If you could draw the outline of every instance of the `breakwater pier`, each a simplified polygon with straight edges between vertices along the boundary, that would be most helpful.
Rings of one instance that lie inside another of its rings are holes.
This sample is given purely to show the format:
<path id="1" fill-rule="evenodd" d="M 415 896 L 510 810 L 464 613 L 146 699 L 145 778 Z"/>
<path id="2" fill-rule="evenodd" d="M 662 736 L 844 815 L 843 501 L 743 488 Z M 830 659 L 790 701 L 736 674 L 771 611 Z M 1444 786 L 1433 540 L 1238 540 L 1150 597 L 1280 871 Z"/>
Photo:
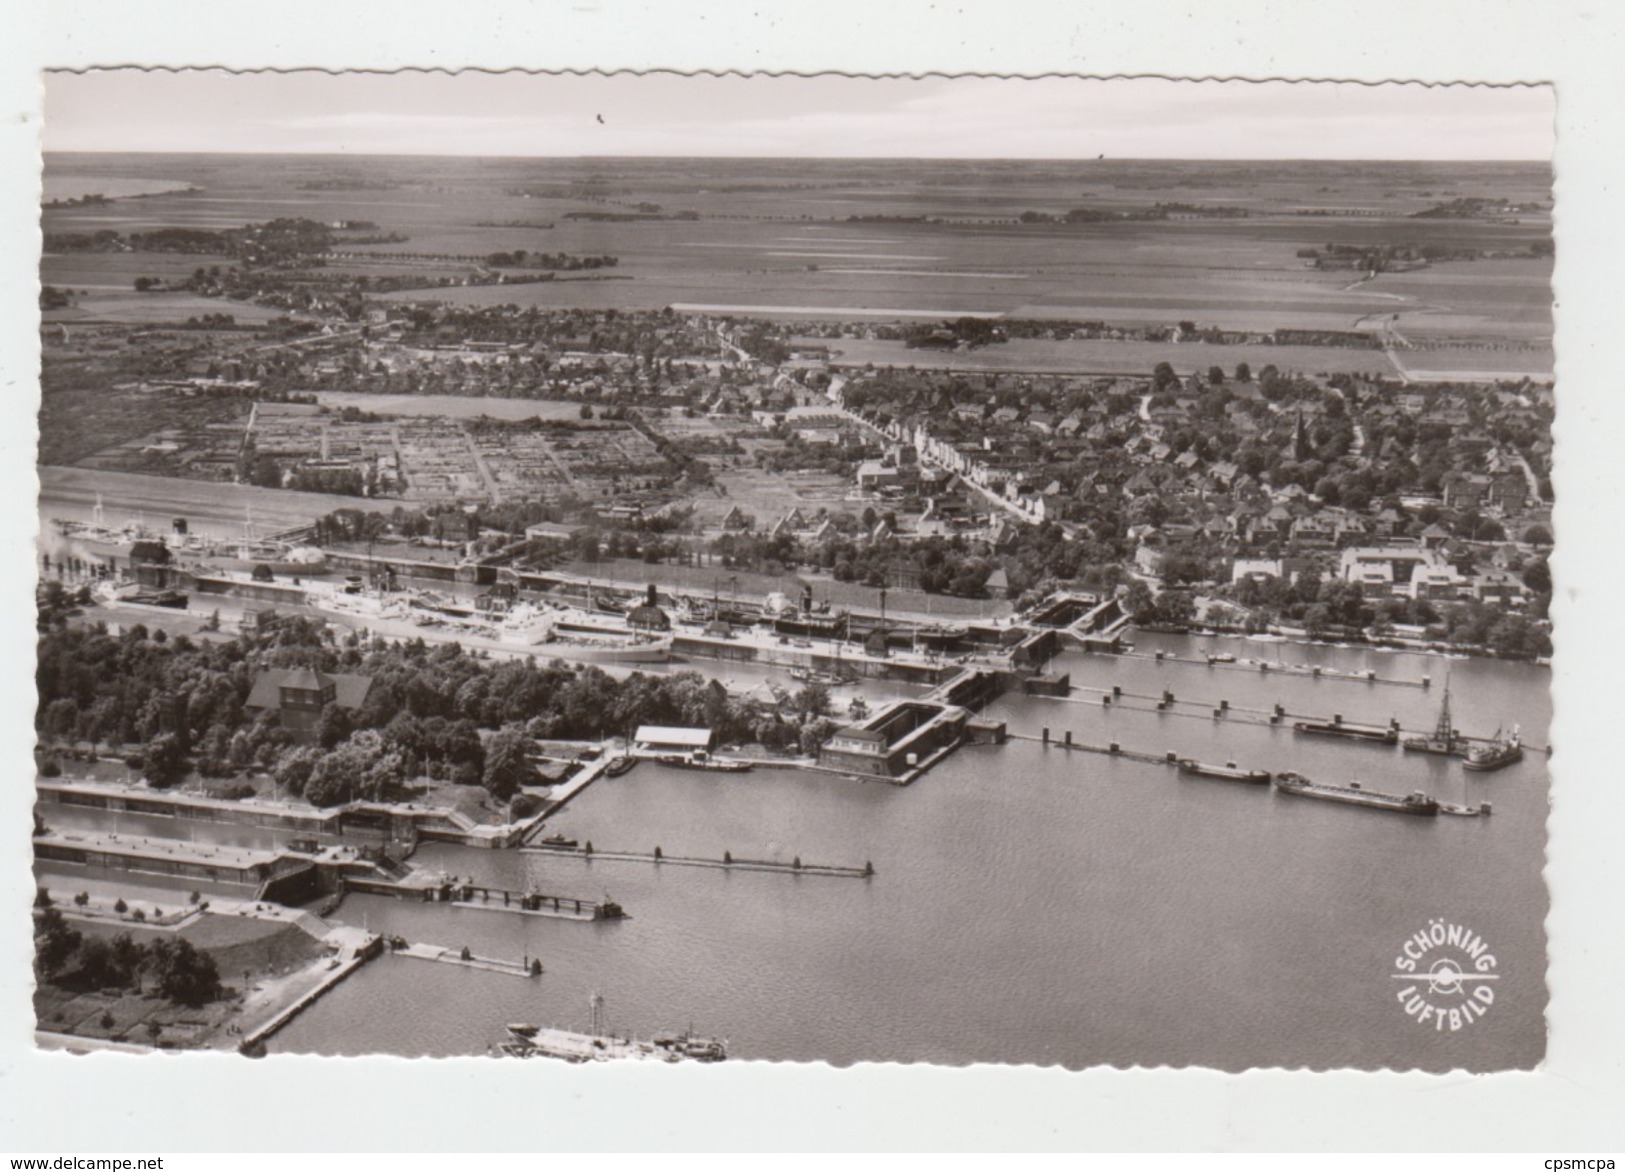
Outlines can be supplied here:
<path id="1" fill-rule="evenodd" d="M 611 900 L 597 901 L 536 891 L 517 891 L 470 883 L 446 882 L 435 884 L 408 883 L 369 877 L 348 879 L 345 886 L 348 891 L 461 907 L 574 920 L 587 922 L 617 920 L 629 918 L 622 906 Z M 519 848 L 524 851 L 543 848 Z"/>
<path id="2" fill-rule="evenodd" d="M 530 978 L 542 976 L 543 968 L 539 959 L 527 957 L 517 961 L 477 956 L 465 948 L 459 950 L 426 943 L 391 943 L 390 956 L 456 965 L 476 970 Z"/>
<path id="3" fill-rule="evenodd" d="M 1112 653 L 1120 658 L 1140 660 L 1169 665 L 1254 674 L 1269 674 L 1334 682 L 1344 682 L 1428 690 L 1431 686 L 1431 676 L 1409 679 L 1381 676 L 1374 669 L 1348 670 L 1319 665 L 1297 664 L 1213 654 L 1181 655 L 1168 651 L 1149 652 L 1120 650 Z"/>
<path id="4" fill-rule="evenodd" d="M 1039 736 L 1025 733 L 1008 733 L 1011 739 L 1038 743 L 1046 749 L 1053 748 L 1069 752 L 1091 753 L 1180 770 L 1181 755 L 1172 749 L 1161 753 L 1126 746 L 1116 741 L 1103 745 L 1075 739 L 1069 730 L 1063 731 L 1059 738 L 1053 738 L 1049 729 L 1045 727 Z M 1439 813 L 1469 817 L 1489 814 L 1492 806 L 1487 802 L 1474 806 L 1445 803 L 1437 803 Z M 1233 763 L 1227 763 L 1226 770 L 1244 773 Z"/>
<path id="5" fill-rule="evenodd" d="M 541 846 L 520 848 L 522 852 L 577 858 L 590 862 L 595 861 L 625 862 L 799 875 L 854 878 L 872 878 L 876 873 L 871 861 L 861 867 L 810 863 L 804 863 L 798 855 L 789 862 L 735 857 L 726 851 L 722 859 L 665 854 L 659 846 L 649 853 L 596 849 L 589 843 L 582 846 Z"/>
<path id="6" fill-rule="evenodd" d="M 1064 703 L 1097 705 L 1119 711 L 1151 715 L 1286 728 L 1301 723 L 1338 727 L 1346 724 L 1342 713 L 1320 714 L 1290 711 L 1281 702 L 1266 708 L 1234 703 L 1227 699 L 1196 699 L 1178 696 L 1171 689 L 1155 694 L 1133 691 L 1117 685 L 1103 687 L 1071 684 L 1067 678 L 1055 677 L 1053 686 L 1028 686 L 1027 696 Z M 1409 728 L 1402 726 L 1396 717 L 1377 727 L 1398 737 L 1431 735 L 1432 728 Z M 1458 733 L 1457 738 L 1465 744 L 1492 744 L 1496 737 Z M 1549 746 L 1525 745 L 1526 750 L 1550 753 Z"/>

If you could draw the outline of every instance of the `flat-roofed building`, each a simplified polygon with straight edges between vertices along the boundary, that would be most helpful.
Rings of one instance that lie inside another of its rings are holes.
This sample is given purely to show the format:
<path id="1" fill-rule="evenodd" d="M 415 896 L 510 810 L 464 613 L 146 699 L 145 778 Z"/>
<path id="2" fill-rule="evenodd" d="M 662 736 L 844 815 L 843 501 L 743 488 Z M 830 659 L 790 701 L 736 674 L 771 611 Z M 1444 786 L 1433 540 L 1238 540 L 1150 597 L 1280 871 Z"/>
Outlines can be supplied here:
<path id="1" fill-rule="evenodd" d="M 634 736 L 634 750 L 643 753 L 685 753 L 709 751 L 713 746 L 715 733 L 707 728 L 694 728 L 648 725 L 640 725 Z"/>

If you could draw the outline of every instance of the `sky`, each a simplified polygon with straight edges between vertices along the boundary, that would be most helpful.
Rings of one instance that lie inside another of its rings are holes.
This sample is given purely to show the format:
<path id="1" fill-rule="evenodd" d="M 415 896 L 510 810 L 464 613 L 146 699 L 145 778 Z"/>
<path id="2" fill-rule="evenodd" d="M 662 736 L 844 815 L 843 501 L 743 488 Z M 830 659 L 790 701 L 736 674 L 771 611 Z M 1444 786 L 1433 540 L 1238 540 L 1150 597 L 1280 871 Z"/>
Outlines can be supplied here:
<path id="1" fill-rule="evenodd" d="M 594 156 L 746 157 L 1095 158 L 1550 160 L 1553 146 L 1554 97 L 1550 87 L 1489 87 L 1303 82 L 953 78 L 899 79 L 632 75 L 227 73 L 226 71 L 46 73 L 44 146 L 47 151 L 215 152 L 563 157 Z"/>

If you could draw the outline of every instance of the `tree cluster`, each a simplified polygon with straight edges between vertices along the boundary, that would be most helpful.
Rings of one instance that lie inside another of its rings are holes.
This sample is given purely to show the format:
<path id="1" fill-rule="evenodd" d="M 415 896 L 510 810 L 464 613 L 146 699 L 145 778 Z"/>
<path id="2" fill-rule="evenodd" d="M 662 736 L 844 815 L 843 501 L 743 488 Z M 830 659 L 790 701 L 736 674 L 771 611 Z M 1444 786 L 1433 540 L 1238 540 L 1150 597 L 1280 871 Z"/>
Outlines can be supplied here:
<path id="1" fill-rule="evenodd" d="M 120 933 L 110 940 L 97 936 L 87 936 L 71 926 L 59 910 L 48 906 L 36 913 L 34 934 L 36 971 L 42 980 L 70 989 L 92 990 L 149 988 L 174 1004 L 196 1007 L 219 998 L 223 992 L 215 960 L 182 937 L 165 935 L 145 944 L 135 942 L 129 933 Z"/>

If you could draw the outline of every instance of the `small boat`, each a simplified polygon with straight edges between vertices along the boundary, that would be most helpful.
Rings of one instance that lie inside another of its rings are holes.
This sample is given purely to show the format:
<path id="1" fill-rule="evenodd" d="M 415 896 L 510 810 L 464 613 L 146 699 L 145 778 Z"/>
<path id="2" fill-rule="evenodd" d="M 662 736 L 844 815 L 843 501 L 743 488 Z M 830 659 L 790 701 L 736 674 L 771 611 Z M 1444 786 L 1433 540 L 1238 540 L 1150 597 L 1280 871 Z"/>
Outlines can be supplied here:
<path id="1" fill-rule="evenodd" d="M 866 719 L 869 715 L 870 710 L 863 696 L 857 695 L 852 698 L 848 708 L 848 717 L 853 721 L 860 721 Z"/>
<path id="2" fill-rule="evenodd" d="M 637 765 L 638 758 L 628 754 L 624 754 L 613 759 L 605 768 L 605 774 L 609 777 L 619 777 L 624 775 Z"/>
<path id="3" fill-rule="evenodd" d="M 511 1023 L 506 1026 L 509 1033 L 517 1037 L 529 1039 L 534 1037 L 540 1032 L 540 1026 L 524 1023 Z"/>
<path id="4" fill-rule="evenodd" d="M 1220 664 L 1230 664 L 1236 662 L 1236 655 L 1229 653 L 1221 652 L 1207 655 L 1207 661 L 1209 665 Z"/>
<path id="5" fill-rule="evenodd" d="M 577 839 L 560 833 L 544 836 L 540 841 L 543 846 L 566 848 L 576 848 L 579 844 Z"/>
<path id="6" fill-rule="evenodd" d="M 1463 765 L 1464 769 L 1475 771 L 1490 771 L 1499 769 L 1521 760 L 1524 754 L 1519 731 L 1516 726 L 1511 733 L 1503 738 L 1498 730 L 1496 737 L 1488 745 L 1476 746 L 1468 750 Z"/>

